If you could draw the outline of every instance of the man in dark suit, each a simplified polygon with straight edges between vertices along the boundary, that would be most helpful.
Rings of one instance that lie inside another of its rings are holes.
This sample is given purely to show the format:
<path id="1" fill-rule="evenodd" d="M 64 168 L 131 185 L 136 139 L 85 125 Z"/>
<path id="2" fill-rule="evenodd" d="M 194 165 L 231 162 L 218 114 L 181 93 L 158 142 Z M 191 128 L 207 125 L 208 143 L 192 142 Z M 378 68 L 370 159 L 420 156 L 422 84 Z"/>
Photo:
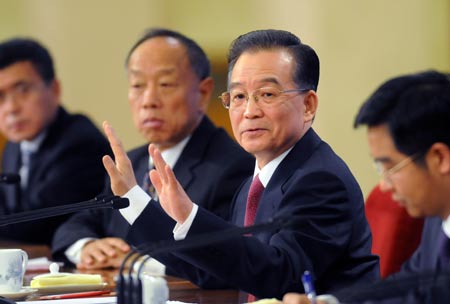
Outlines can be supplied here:
<path id="1" fill-rule="evenodd" d="M 366 300 L 374 303 L 449 303 L 450 299 L 450 121 L 450 75 L 432 71 L 406 75 L 391 79 L 380 86 L 362 106 L 355 120 L 355 126 L 368 125 L 367 136 L 370 151 L 381 178 L 380 185 L 381 190 L 391 192 L 394 200 L 403 205 L 411 216 L 418 218 L 422 217 L 426 218 L 420 245 L 411 258 L 404 264 L 399 272 L 376 285 L 360 289 L 366 293 L 362 296 L 357 291 L 342 291 L 340 298 L 345 303 L 362 302 Z M 287 295 L 284 303 L 302 303 L 300 295 Z"/>
<path id="2" fill-rule="evenodd" d="M 173 237 L 180 239 L 198 234 L 239 226 L 261 223 L 273 217 L 289 217 L 293 219 L 294 226 L 252 236 L 247 235 L 194 250 L 185 250 L 155 257 L 167 265 L 169 272 L 189 279 L 203 287 L 230 287 L 239 289 L 260 297 L 280 297 L 288 291 L 303 291 L 301 277 L 305 270 L 311 271 L 319 293 L 329 291 L 356 283 L 376 280 L 379 276 L 378 258 L 370 254 L 371 236 L 364 214 L 363 198 L 358 185 L 347 166 L 311 128 L 318 104 L 316 92 L 319 75 L 319 60 L 313 49 L 303 43 L 294 35 L 286 31 L 262 30 L 248 33 L 237 38 L 232 45 L 229 54 L 228 92 L 222 93 L 222 101 L 228 110 L 234 134 L 240 145 L 256 157 L 255 174 L 240 187 L 233 200 L 232 220 L 228 222 L 197 206 L 182 189 L 156 146 L 150 145 L 149 151 L 157 169 L 150 172 L 151 179 L 156 188 L 163 211 L 131 181 L 132 169 L 127 165 L 126 156 L 112 128 L 108 124 L 104 127 L 117 161 L 104 157 L 104 163 L 112 182 L 113 192 L 130 198 L 131 206 L 142 201 L 149 201 L 142 214 L 133 214 L 132 208 L 122 209 L 121 213 L 132 224 L 130 234 L 134 245 Z M 177 223 L 167 220 L 168 216 Z"/>
<path id="3" fill-rule="evenodd" d="M 205 53 L 195 42 L 179 33 L 163 29 L 155 29 L 149 31 L 132 47 L 126 60 L 129 83 L 129 100 L 136 127 L 147 141 L 156 145 L 163 151 L 164 158 L 169 162 L 184 189 L 199 205 L 226 220 L 229 219 L 230 202 L 235 191 L 245 178 L 251 175 L 254 159 L 229 137 L 224 130 L 215 126 L 205 114 L 213 88 L 213 81 L 210 75 L 210 65 Z M 77 214 L 61 227 L 56 234 L 53 244 L 53 252 L 56 257 L 65 254 L 80 268 L 89 268 L 118 267 L 129 248 L 126 242 L 130 224 L 117 212 L 101 210 Z M 148 183 L 149 159 L 147 144 L 128 153 L 132 167 L 139 184 Z M 142 220 L 148 222 L 143 215 Z"/>
<path id="4" fill-rule="evenodd" d="M 8 140 L 3 153 L 1 173 L 19 173 L 21 178 L 20 184 L 10 185 L 0 184 L 0 214 L 5 215 L 91 199 L 100 192 L 104 184 L 105 172 L 99 163 L 103 155 L 110 152 L 109 145 L 101 133 L 86 116 L 69 114 L 60 104 L 60 84 L 55 75 L 52 59 L 48 51 L 36 41 L 29 39 L 13 39 L 0 43 L 0 131 Z M 53 233 L 66 216 L 0 227 L 0 237 L 17 241 L 50 244 Z"/>

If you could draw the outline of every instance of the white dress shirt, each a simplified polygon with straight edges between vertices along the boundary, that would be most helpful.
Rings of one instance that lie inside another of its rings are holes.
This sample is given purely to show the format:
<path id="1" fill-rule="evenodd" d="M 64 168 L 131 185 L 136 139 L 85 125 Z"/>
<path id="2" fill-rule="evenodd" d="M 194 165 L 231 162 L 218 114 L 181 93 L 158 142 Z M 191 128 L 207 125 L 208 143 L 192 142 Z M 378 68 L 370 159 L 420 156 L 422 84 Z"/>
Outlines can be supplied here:
<path id="1" fill-rule="evenodd" d="M 444 232 L 449 239 L 450 237 L 450 216 L 448 216 L 446 220 L 443 221 L 442 226 Z"/>
<path id="2" fill-rule="evenodd" d="M 29 174 L 30 158 L 33 153 L 37 152 L 42 143 L 46 136 L 46 131 L 42 132 L 31 141 L 25 140 L 20 142 L 20 147 L 22 163 L 21 167 L 19 170 L 19 174 L 21 178 L 20 183 L 22 190 L 27 186 Z"/>

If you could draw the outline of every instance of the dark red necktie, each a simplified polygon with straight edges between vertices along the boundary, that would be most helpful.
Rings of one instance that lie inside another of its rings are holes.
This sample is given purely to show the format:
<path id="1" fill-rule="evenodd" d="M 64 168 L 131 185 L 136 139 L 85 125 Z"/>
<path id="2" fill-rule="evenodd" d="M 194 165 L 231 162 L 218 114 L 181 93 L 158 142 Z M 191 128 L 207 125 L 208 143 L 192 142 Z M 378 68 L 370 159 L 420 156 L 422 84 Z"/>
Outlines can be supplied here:
<path id="1" fill-rule="evenodd" d="M 244 222 L 244 226 L 248 226 L 253 225 L 260 199 L 264 190 L 264 187 L 261 182 L 258 175 L 256 175 L 251 184 L 248 195 L 247 200 L 246 210 Z M 256 297 L 249 293 L 247 300 L 248 303 L 256 301 Z"/>
<path id="2" fill-rule="evenodd" d="M 257 174 L 254 178 L 250 187 L 247 199 L 246 211 L 245 216 L 244 222 L 244 226 L 248 226 L 253 225 L 257 210 L 260 199 L 264 190 L 264 187 L 261 182 L 258 175 Z"/>

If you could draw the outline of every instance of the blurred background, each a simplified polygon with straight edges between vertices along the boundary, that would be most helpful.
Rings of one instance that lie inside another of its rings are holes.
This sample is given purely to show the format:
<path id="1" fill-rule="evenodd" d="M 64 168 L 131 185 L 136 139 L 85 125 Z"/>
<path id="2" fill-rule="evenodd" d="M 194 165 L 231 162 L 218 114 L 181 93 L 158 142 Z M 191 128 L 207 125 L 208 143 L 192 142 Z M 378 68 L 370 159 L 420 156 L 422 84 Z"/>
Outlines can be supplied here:
<path id="1" fill-rule="evenodd" d="M 372 167 L 365 137 L 365 128 L 353 130 L 353 119 L 362 102 L 385 80 L 396 75 L 428 69 L 450 72 L 450 0 L 383 0 L 371 1 L 349 0 L 229 0 L 225 1 L 187 0 L 0 0 L 0 40 L 21 36 L 33 37 L 47 46 L 54 58 L 58 75 L 62 83 L 64 104 L 70 111 L 86 113 L 100 127 L 102 121 L 109 120 L 121 137 L 126 148 L 130 149 L 144 142 L 133 126 L 127 100 L 127 87 L 124 60 L 129 49 L 146 28 L 153 27 L 166 27 L 182 32 L 197 41 L 205 50 L 212 62 L 217 94 L 225 90 L 226 56 L 229 43 L 238 36 L 251 30 L 273 28 L 291 31 L 316 50 L 321 61 L 321 76 L 318 89 L 319 109 L 314 128 L 348 164 L 358 180 L 366 196 L 378 180 Z M 227 111 L 220 105 L 218 98 L 210 101 L 209 113 L 215 122 L 230 131 Z"/>

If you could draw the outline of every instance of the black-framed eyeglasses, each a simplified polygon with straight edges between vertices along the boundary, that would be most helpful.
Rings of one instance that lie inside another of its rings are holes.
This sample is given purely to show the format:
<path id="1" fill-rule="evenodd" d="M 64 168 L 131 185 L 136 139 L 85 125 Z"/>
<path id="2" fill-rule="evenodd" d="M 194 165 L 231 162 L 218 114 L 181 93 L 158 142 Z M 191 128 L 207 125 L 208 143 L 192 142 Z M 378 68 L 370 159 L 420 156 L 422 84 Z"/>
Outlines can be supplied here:
<path id="1" fill-rule="evenodd" d="M 282 95 L 292 93 L 306 92 L 311 89 L 298 89 L 280 90 L 274 87 L 264 87 L 255 90 L 251 95 L 255 102 L 260 102 L 260 105 L 263 106 L 272 104 L 279 99 Z M 228 109 L 234 109 L 239 108 L 246 104 L 250 98 L 250 94 L 245 91 L 241 89 L 235 89 L 222 93 L 219 97 L 221 100 L 224 107 Z"/>

